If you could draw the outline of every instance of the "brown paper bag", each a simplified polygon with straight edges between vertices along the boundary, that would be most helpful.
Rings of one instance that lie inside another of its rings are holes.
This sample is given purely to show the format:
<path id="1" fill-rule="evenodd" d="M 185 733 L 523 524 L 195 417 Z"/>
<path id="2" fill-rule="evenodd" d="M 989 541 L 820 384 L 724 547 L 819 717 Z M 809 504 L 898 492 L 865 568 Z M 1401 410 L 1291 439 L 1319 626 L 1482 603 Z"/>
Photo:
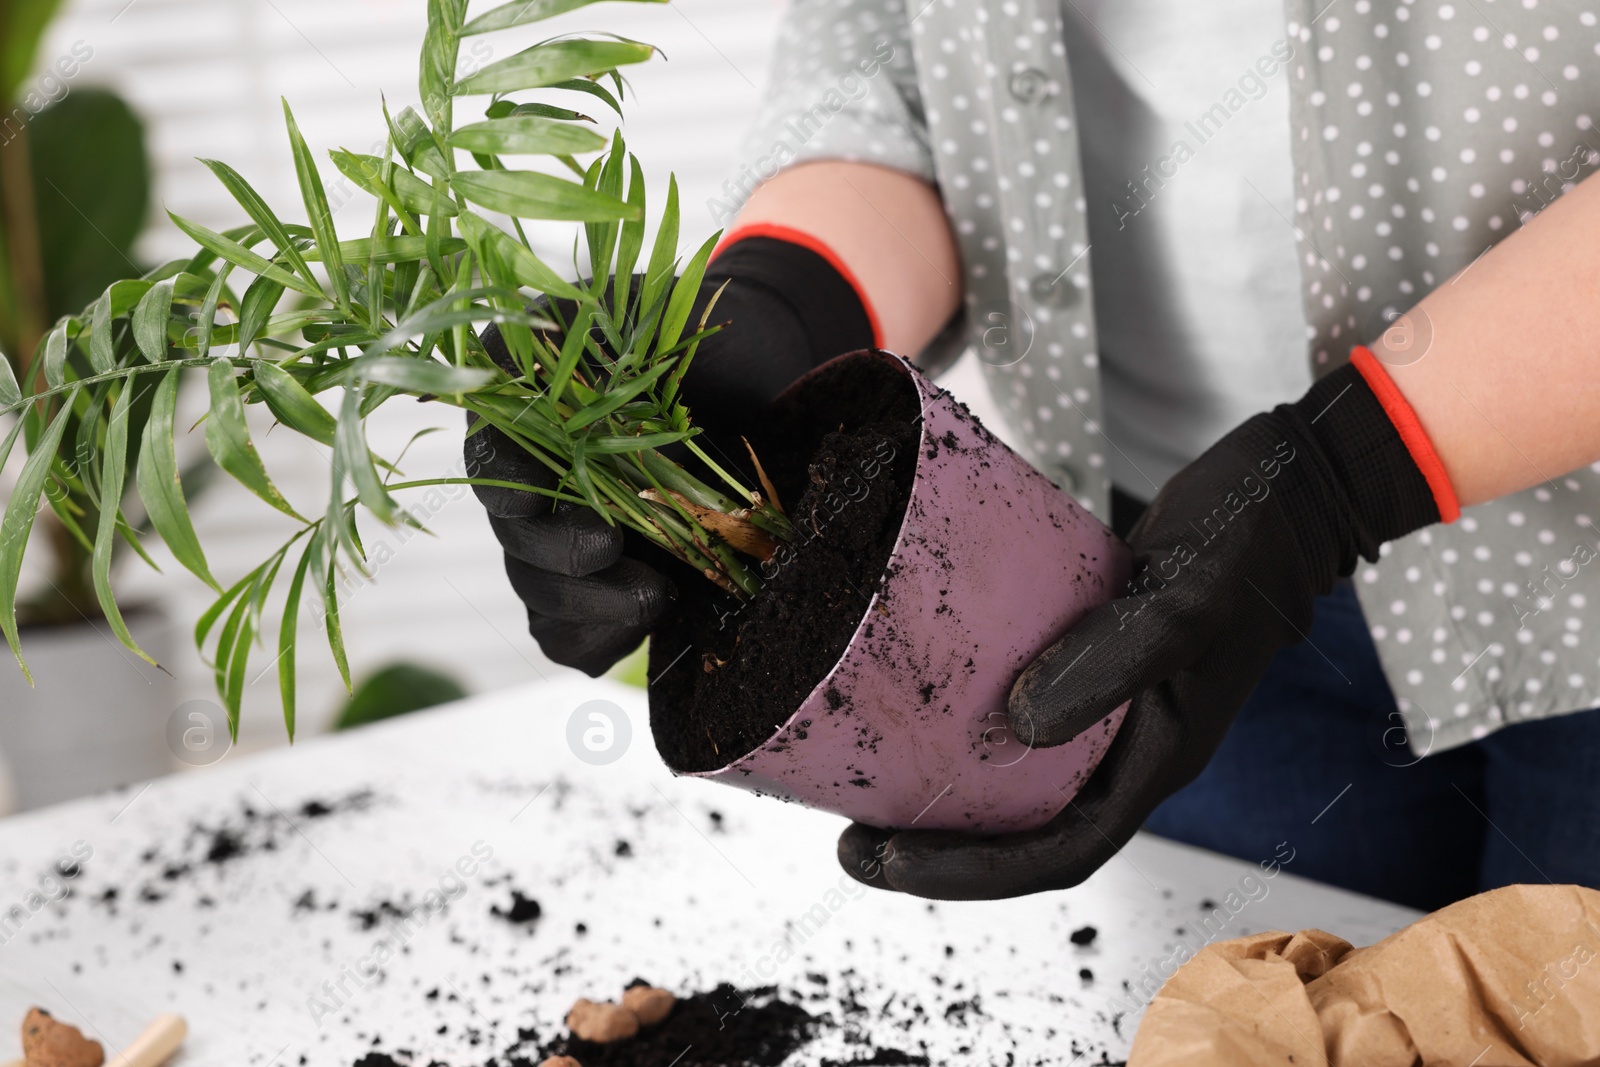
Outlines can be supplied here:
<path id="1" fill-rule="evenodd" d="M 1317 930 L 1261 934 L 1210 945 L 1168 979 L 1150 1005 L 1136 1035 L 1128 1067 L 1290 1067 L 1435 1067 L 1573 1067 L 1600 1064 L 1600 892 L 1579 887 L 1520 885 L 1481 894 L 1437 911 L 1370 947 L 1355 949 L 1338 937 Z"/>

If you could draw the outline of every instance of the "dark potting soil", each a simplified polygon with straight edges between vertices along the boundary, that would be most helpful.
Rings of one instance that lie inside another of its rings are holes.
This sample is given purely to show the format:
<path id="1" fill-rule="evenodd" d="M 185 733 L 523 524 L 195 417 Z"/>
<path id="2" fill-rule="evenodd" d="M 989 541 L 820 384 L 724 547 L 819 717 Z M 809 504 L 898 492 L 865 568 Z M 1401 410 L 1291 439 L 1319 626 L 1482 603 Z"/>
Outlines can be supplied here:
<path id="1" fill-rule="evenodd" d="M 778 996 L 774 987 L 743 991 L 728 984 L 678 1000 L 666 1020 L 628 1040 L 605 1044 L 585 1041 L 566 1035 L 539 1047 L 538 1056 L 568 1055 L 586 1067 L 659 1067 L 668 1063 L 684 1067 L 776 1067 L 811 1038 L 821 1021 L 798 1004 Z M 509 1067 L 524 1067 L 515 1057 L 508 1059 Z"/>
<path id="2" fill-rule="evenodd" d="M 214 821 L 192 820 L 185 831 L 175 833 L 139 853 L 139 874 L 121 886 L 109 886 L 91 896 L 91 901 L 115 915 L 120 905 L 161 903 L 189 883 L 201 882 L 207 874 L 218 874 L 255 854 L 279 852 L 284 841 L 298 840 L 302 823 L 365 813 L 380 801 L 372 789 L 362 788 L 341 796 L 309 799 L 295 806 L 262 805 L 248 797 L 239 797 L 234 812 L 217 816 Z M 292 904 L 296 913 L 312 912 L 324 906 L 308 891 Z M 215 902 L 203 894 L 193 900 L 198 907 L 209 907 Z"/>
<path id="3" fill-rule="evenodd" d="M 525 924 L 533 922 L 541 918 L 543 911 L 539 901 L 525 895 L 514 887 L 511 891 L 511 904 L 503 909 L 498 903 L 490 906 L 490 914 L 513 924 Z"/>
<path id="4" fill-rule="evenodd" d="M 760 568 L 761 592 L 743 604 L 704 580 L 680 583 L 680 610 L 652 637 L 650 654 L 651 727 L 658 750 L 668 765 L 678 772 L 711 771 L 753 751 L 789 718 L 843 654 L 878 588 L 902 524 L 919 453 L 920 405 L 916 387 L 893 363 L 861 359 L 824 370 L 799 391 L 774 406 L 757 437 L 756 448 L 795 529 L 795 540 Z"/>

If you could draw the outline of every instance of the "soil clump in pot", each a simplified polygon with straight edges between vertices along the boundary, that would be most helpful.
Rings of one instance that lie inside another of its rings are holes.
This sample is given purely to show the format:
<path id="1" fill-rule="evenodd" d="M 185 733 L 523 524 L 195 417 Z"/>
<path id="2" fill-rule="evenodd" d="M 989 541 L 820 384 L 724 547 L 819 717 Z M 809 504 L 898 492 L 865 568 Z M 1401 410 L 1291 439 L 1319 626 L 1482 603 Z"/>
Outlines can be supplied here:
<path id="1" fill-rule="evenodd" d="M 678 773 L 715 770 L 753 751 L 781 727 L 843 655 L 872 601 L 899 535 L 919 457 L 922 409 L 915 384 L 889 360 L 861 359 L 829 365 L 775 405 L 752 441 L 796 531 L 794 540 L 760 568 L 761 592 L 743 604 L 706 581 L 679 581 L 680 609 L 651 639 L 651 730 L 662 758 Z"/>

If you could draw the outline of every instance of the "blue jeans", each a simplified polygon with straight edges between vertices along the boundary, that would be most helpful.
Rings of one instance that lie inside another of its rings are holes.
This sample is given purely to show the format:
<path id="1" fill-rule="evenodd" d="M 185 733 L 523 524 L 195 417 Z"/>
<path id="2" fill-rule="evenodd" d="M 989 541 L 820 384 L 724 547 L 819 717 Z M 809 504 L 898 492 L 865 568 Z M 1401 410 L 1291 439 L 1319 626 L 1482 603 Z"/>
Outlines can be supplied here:
<path id="1" fill-rule="evenodd" d="M 1158 835 L 1253 861 L 1270 858 L 1281 841 L 1295 849 L 1291 872 L 1428 911 L 1475 893 L 1513 883 L 1573 883 L 1600 889 L 1600 709 L 1512 725 L 1471 744 L 1416 759 L 1405 746 L 1399 714 L 1351 585 L 1343 584 L 1318 602 L 1310 640 L 1280 651 L 1201 777 L 1159 807 L 1144 827 Z"/>

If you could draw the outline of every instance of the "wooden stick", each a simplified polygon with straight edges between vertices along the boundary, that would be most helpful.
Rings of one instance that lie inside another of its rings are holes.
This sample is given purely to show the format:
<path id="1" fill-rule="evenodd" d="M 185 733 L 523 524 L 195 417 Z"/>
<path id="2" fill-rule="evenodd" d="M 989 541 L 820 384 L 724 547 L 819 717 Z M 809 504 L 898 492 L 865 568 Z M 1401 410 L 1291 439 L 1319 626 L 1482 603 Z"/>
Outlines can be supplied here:
<path id="1" fill-rule="evenodd" d="M 187 1025 L 183 1017 L 175 1014 L 162 1014 L 154 1020 L 117 1055 L 108 1061 L 108 1067 L 160 1067 L 179 1049 L 187 1035 Z"/>

